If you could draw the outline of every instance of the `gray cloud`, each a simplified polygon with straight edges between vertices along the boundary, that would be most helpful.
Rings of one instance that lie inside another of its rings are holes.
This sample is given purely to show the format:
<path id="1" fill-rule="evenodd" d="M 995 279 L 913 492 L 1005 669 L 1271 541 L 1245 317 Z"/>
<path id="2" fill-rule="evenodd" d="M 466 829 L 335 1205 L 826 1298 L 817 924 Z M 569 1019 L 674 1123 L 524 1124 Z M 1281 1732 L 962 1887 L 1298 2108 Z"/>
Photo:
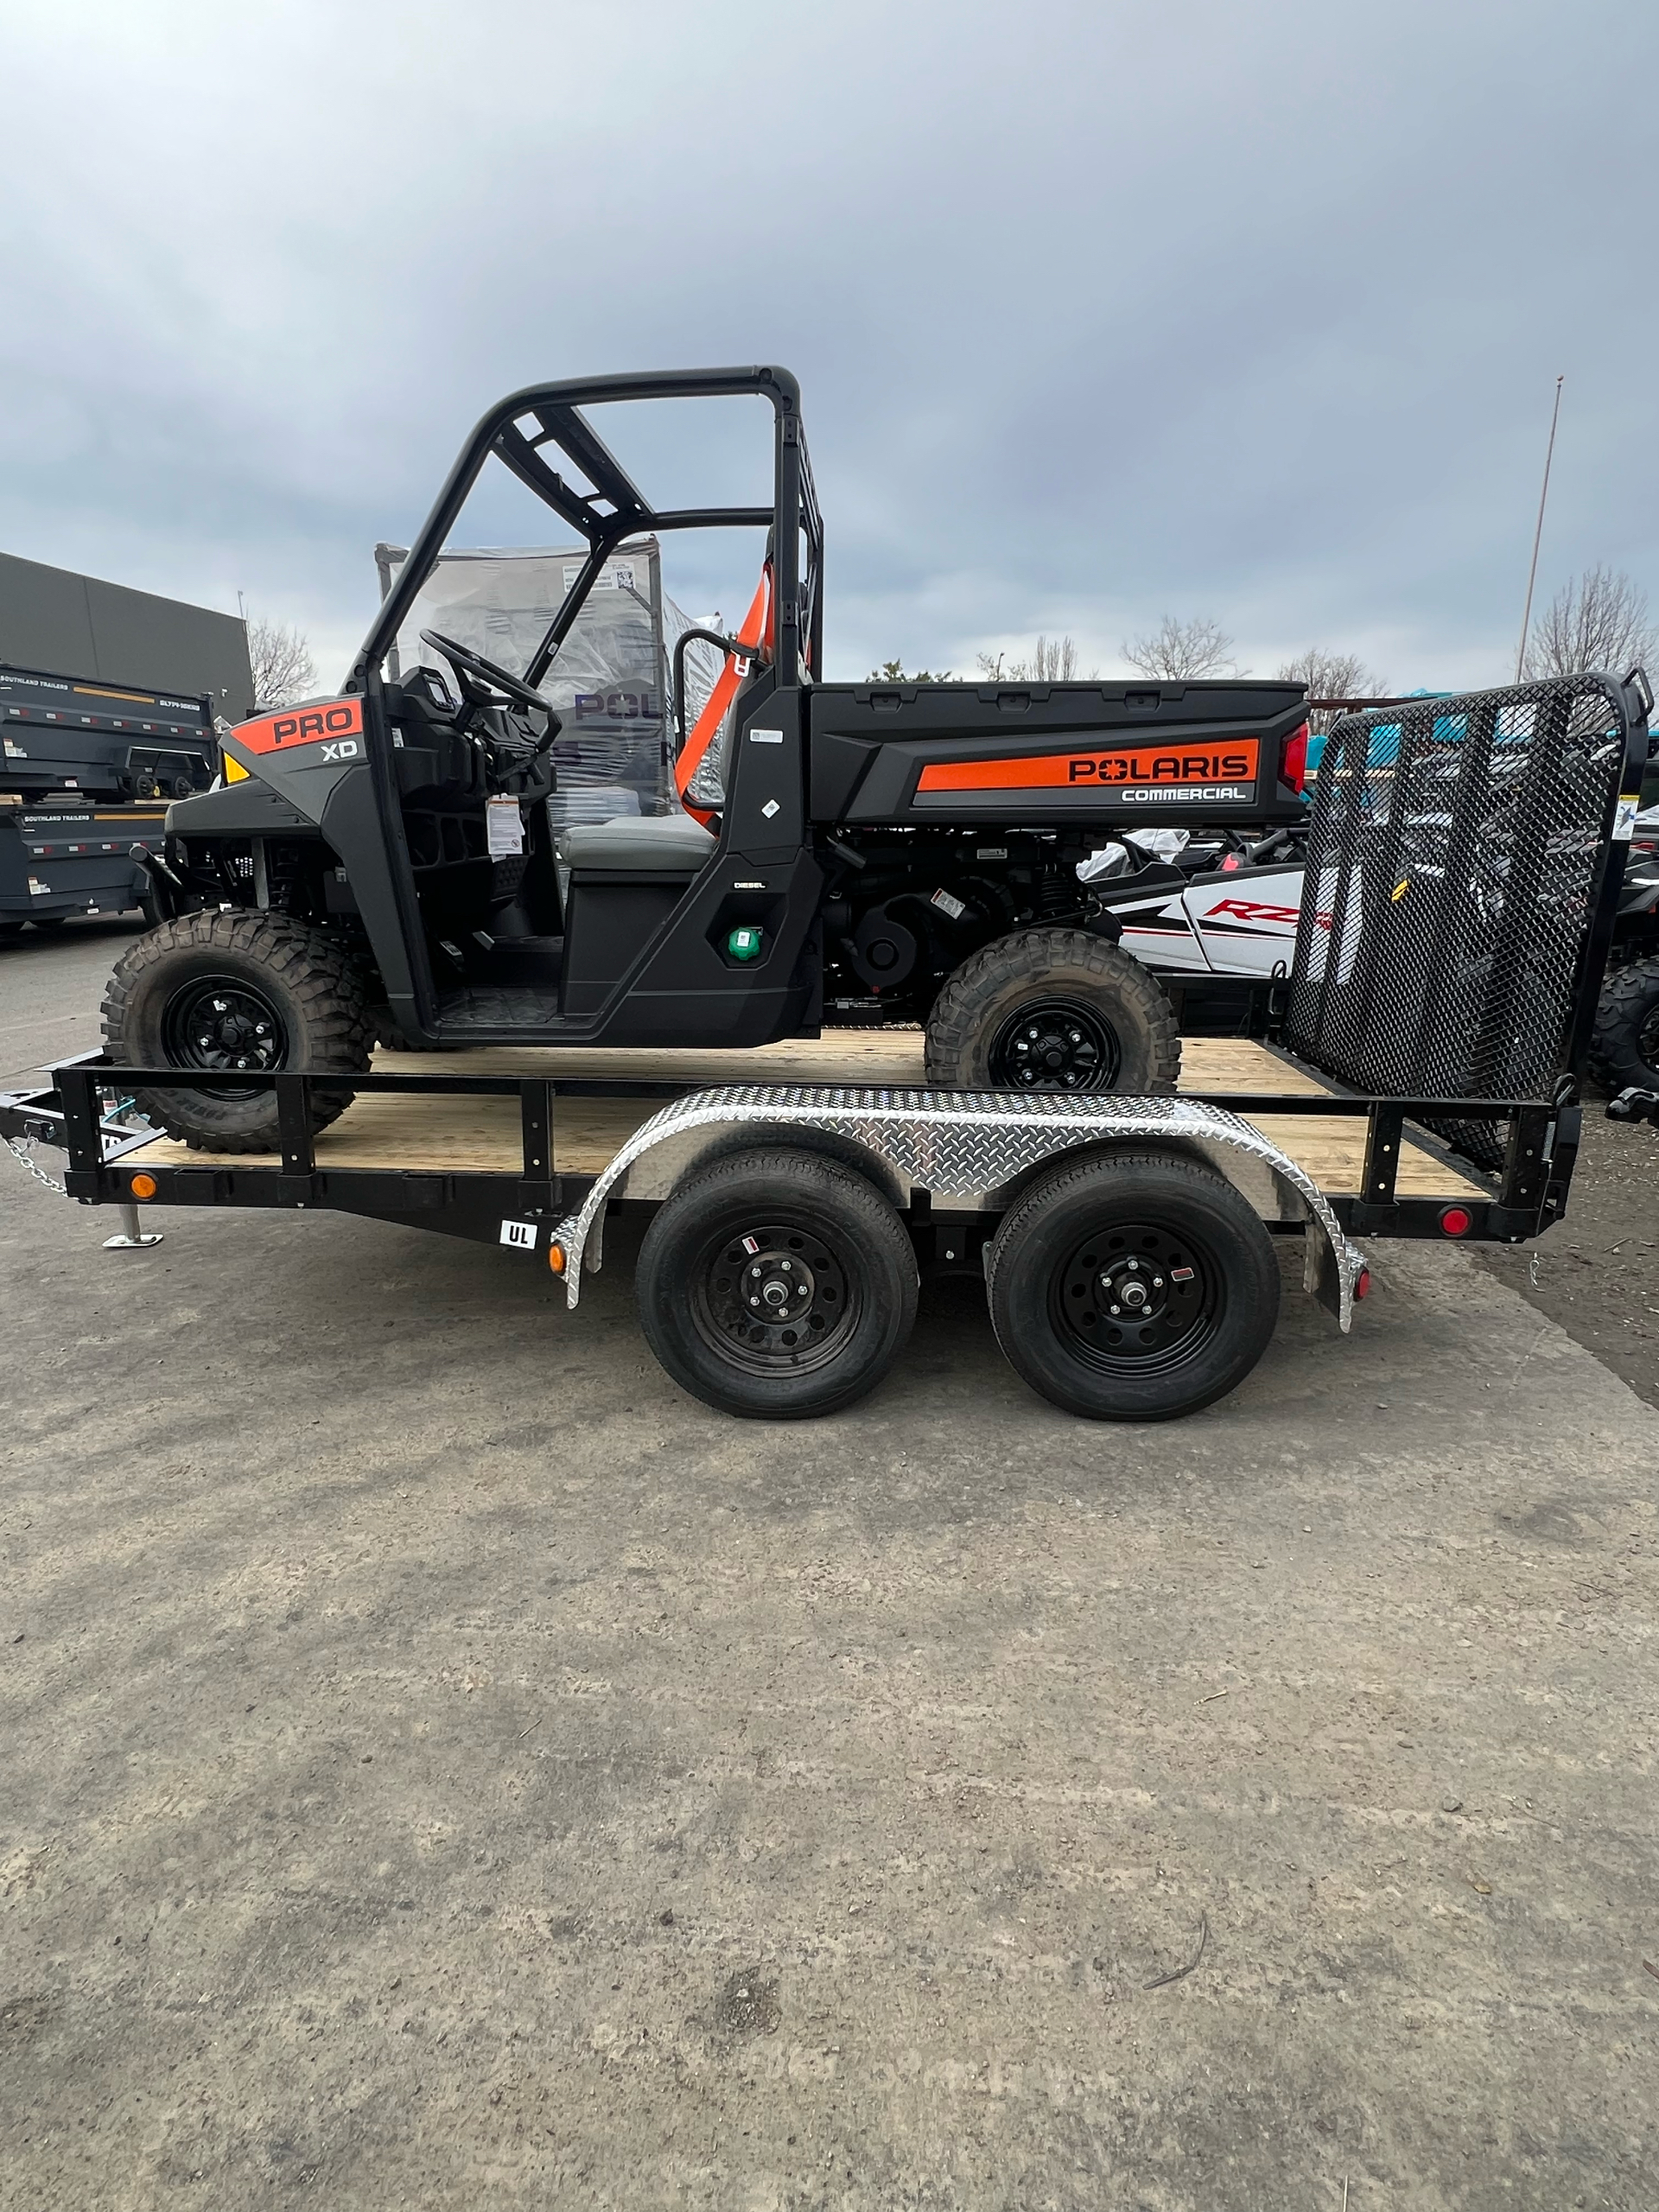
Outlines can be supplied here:
<path id="1" fill-rule="evenodd" d="M 1659 40 L 1651 7 L 1516 0 L 1347 10 L 1304 0 L 1170 0 L 1133 5 L 842 4 L 795 14 L 750 5 L 308 4 L 120 6 L 66 0 L 0 32 L 9 122 L 0 232 L 0 546 L 224 607 L 236 593 L 309 627 L 332 673 L 368 618 L 373 540 L 411 532 L 465 431 L 491 398 L 524 382 L 610 367 L 775 358 L 800 374 L 830 534 L 830 670 L 855 675 L 888 653 L 963 667 L 977 646 L 1068 627 L 1101 664 L 1163 607 L 1217 615 L 1258 667 L 1313 641 L 1357 648 L 1402 683 L 1497 678 L 1513 651 L 1553 378 L 1568 376 L 1541 585 L 1599 558 L 1659 585 L 1659 486 L 1652 433 L 1654 171 L 1639 113 Z M 723 429 L 676 453 L 650 423 L 636 434 L 665 474 L 722 461 Z M 748 555 L 685 580 L 688 598 L 737 603 Z"/>

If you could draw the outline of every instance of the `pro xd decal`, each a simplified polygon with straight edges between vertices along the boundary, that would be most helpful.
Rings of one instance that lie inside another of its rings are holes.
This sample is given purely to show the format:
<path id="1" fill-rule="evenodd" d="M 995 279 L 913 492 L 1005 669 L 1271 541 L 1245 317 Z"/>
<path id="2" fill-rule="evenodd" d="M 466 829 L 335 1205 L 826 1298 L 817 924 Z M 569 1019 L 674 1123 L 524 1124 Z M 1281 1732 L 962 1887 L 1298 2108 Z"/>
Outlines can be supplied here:
<path id="1" fill-rule="evenodd" d="M 236 726 L 231 734 L 237 743 L 250 753 L 263 755 L 303 747 L 318 747 L 317 760 L 327 761 L 349 761 L 366 758 L 361 699 L 351 698 L 301 709 L 288 709 Z"/>

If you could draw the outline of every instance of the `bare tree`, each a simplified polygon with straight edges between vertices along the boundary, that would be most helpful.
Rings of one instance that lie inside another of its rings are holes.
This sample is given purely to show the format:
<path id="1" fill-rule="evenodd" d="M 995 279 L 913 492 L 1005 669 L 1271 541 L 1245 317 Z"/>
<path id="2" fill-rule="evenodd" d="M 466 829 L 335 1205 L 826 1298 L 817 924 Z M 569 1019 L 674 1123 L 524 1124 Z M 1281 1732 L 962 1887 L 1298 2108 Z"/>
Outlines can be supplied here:
<path id="1" fill-rule="evenodd" d="M 1211 619 L 1197 617 L 1185 621 L 1166 613 L 1156 632 L 1124 642 L 1122 651 L 1128 664 L 1147 677 L 1173 679 L 1195 679 L 1241 673 L 1233 654 L 1234 640 Z"/>
<path id="2" fill-rule="evenodd" d="M 1032 658 L 1005 662 L 1002 653 L 994 656 L 982 652 L 976 656 L 976 664 L 981 673 L 994 683 L 1050 683 L 1074 681 L 1077 677 L 1077 654 L 1074 639 L 1068 634 L 1054 639 L 1039 634 Z M 1096 671 L 1084 680 L 1092 680 Z"/>
<path id="3" fill-rule="evenodd" d="M 951 680 L 950 672 L 947 671 L 934 672 L 924 670 L 906 673 L 900 659 L 892 659 L 871 673 L 866 681 L 874 684 L 915 684 L 948 682 Z"/>
<path id="4" fill-rule="evenodd" d="M 1275 672 L 1278 680 L 1303 683 L 1310 698 L 1350 700 L 1387 694 L 1387 680 L 1371 671 L 1357 655 L 1312 648 L 1281 666 Z M 1308 718 L 1314 734 L 1325 734 L 1338 719 L 1335 710 L 1313 711 Z"/>
<path id="5" fill-rule="evenodd" d="M 278 708 L 292 704 L 315 690 L 319 676 L 304 633 L 294 627 L 254 617 L 246 624 L 255 704 L 261 708 Z"/>
<path id="6" fill-rule="evenodd" d="M 1600 671 L 1623 677 L 1632 666 L 1648 664 L 1659 652 L 1659 635 L 1650 617 L 1646 594 L 1626 575 L 1596 565 L 1564 587 L 1534 623 L 1523 658 L 1523 674 L 1529 678 Z"/>

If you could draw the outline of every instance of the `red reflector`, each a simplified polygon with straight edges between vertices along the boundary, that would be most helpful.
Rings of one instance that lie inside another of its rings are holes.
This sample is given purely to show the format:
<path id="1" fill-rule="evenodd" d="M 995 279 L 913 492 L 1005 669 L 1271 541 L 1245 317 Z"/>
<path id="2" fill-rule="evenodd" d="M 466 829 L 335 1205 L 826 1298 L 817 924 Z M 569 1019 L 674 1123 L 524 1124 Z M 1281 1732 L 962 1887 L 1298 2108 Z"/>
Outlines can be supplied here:
<path id="1" fill-rule="evenodd" d="M 1369 1268 L 1362 1268 L 1355 1282 L 1352 1294 L 1356 1301 L 1363 1300 L 1369 1294 L 1371 1285 L 1371 1280 Z"/>
<path id="2" fill-rule="evenodd" d="M 1472 1225 L 1472 1216 L 1462 1206 L 1452 1205 L 1443 1209 L 1439 1218 L 1443 1233 L 1453 1237 L 1460 1237 L 1468 1234 Z"/>
<path id="3" fill-rule="evenodd" d="M 1309 726 L 1305 722 L 1284 742 L 1281 760 L 1281 780 L 1299 796 L 1304 792 L 1306 780 L 1306 758 L 1309 739 Z"/>

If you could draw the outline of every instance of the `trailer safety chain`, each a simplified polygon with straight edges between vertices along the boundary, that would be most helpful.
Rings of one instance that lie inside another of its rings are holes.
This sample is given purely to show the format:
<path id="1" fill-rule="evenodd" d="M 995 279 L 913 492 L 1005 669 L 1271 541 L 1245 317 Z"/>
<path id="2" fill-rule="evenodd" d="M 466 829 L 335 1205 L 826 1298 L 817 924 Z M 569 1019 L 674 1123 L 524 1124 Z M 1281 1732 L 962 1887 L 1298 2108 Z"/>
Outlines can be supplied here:
<path id="1" fill-rule="evenodd" d="M 8 1149 L 22 1167 L 37 1181 L 58 1196 L 67 1196 L 67 1185 L 47 1173 L 32 1157 L 35 1140 L 31 1136 L 17 1139 L 8 1136 L 3 1140 Z"/>

